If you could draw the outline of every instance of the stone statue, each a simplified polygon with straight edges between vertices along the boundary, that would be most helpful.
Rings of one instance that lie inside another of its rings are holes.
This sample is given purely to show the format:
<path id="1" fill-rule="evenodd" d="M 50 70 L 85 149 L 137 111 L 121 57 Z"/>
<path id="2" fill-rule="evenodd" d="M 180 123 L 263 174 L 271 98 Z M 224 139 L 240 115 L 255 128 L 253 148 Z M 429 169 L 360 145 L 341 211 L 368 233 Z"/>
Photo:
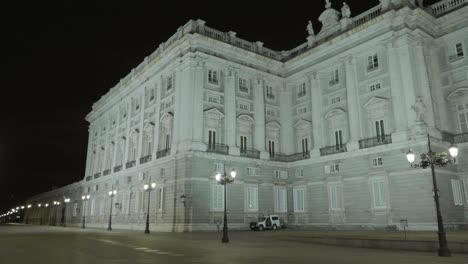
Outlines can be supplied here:
<path id="1" fill-rule="evenodd" d="M 420 122 L 424 122 L 424 116 L 426 109 L 426 107 L 422 100 L 421 96 L 418 96 L 416 100 L 416 103 L 411 107 L 416 113 L 416 121 Z"/>
<path id="2" fill-rule="evenodd" d="M 327 9 L 331 8 L 331 4 L 330 0 L 325 0 L 326 4 L 325 6 Z"/>
<path id="3" fill-rule="evenodd" d="M 382 9 L 385 10 L 389 7 L 390 1 L 391 0 L 379 0 L 381 5 Z"/>
<path id="4" fill-rule="evenodd" d="M 341 11 L 343 18 L 350 18 L 351 16 L 351 12 L 349 7 L 346 2 L 343 2 L 343 6 L 341 10 Z"/>
<path id="5" fill-rule="evenodd" d="M 309 19 L 307 27 L 308 34 L 314 36 L 315 34 L 311 21 Z"/>

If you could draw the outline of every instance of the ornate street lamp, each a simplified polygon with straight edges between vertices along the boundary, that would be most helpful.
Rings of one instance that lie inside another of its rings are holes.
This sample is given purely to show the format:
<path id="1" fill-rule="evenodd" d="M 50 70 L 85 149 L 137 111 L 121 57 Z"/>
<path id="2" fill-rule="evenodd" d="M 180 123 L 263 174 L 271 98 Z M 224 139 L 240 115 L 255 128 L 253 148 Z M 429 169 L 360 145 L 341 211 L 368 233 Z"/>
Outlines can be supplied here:
<path id="1" fill-rule="evenodd" d="M 151 175 L 148 180 L 148 184 L 146 184 L 142 187 L 144 187 L 144 190 L 148 192 L 148 200 L 147 213 L 146 226 L 144 234 L 148 234 L 150 233 L 149 228 L 149 223 L 150 205 L 150 195 L 151 191 L 155 189 L 156 185 L 156 183 L 151 183 Z"/>
<path id="2" fill-rule="evenodd" d="M 415 154 L 411 149 L 406 153 L 407 159 L 410 163 L 412 168 L 424 168 L 431 167 L 433 185 L 434 199 L 436 207 L 438 230 L 439 248 L 438 252 L 439 256 L 445 256 L 447 257 L 451 255 L 450 251 L 447 244 L 446 234 L 444 228 L 442 217 L 440 210 L 439 196 L 438 193 L 439 191 L 437 185 L 435 173 L 435 166 L 443 167 L 449 164 L 453 164 L 456 162 L 456 158 L 458 154 L 458 148 L 452 144 L 449 148 L 450 157 L 447 157 L 447 153 L 443 152 L 439 153 L 433 152 L 431 148 L 430 137 L 428 133 L 427 137 L 428 149 L 428 153 L 424 153 L 420 155 L 421 160 L 419 163 L 415 163 Z"/>
<path id="3" fill-rule="evenodd" d="M 117 191 L 117 190 L 110 190 L 108 193 L 108 194 L 111 198 L 110 209 L 109 218 L 108 229 L 106 230 L 110 231 L 112 230 L 112 226 L 111 228 L 112 222 L 112 213 L 113 201 L 113 197 L 116 195 Z M 111 188 L 113 189 L 113 187 Z"/>
<path id="4" fill-rule="evenodd" d="M 224 186 L 224 221 L 223 230 L 222 243 L 228 243 L 229 241 L 228 233 L 227 218 L 227 194 L 226 185 L 233 182 L 236 176 L 236 172 L 233 168 L 228 176 L 226 172 L 225 169 L 223 174 L 222 175 L 220 171 L 215 171 L 215 178 L 218 183 Z"/>
<path id="5" fill-rule="evenodd" d="M 82 227 L 84 230 L 85 226 L 85 221 L 86 205 L 86 201 L 89 200 L 90 196 L 90 195 L 84 195 L 81 197 L 83 201 L 83 210 L 82 223 Z"/>
<path id="6" fill-rule="evenodd" d="M 66 227 L 66 211 L 67 211 L 66 209 L 69 202 L 70 202 L 70 198 L 64 198 L 64 205 L 63 216 L 62 214 L 63 222 L 62 220 L 63 227 Z"/>

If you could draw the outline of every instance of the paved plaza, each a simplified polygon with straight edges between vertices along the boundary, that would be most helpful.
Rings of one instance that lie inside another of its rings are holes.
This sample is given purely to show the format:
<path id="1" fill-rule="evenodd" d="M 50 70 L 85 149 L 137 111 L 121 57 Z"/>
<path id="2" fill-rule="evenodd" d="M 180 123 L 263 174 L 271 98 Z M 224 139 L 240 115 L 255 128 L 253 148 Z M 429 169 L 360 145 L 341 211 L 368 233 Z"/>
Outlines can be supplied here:
<path id="1" fill-rule="evenodd" d="M 313 244 L 301 239 L 307 232 L 291 230 L 286 230 L 258 232 L 230 232 L 230 244 L 221 244 L 221 233 L 158 233 L 154 232 L 148 235 L 134 231 L 86 229 L 40 226 L 6 225 L 0 225 L 0 263 L 46 263 L 50 264 L 59 263 L 170 263 L 325 263 L 392 263 L 402 264 L 407 263 L 416 264 L 467 263 L 468 255 L 464 254 L 454 254 L 449 258 L 436 257 L 436 253 L 428 252 L 383 250 L 329 246 Z"/>

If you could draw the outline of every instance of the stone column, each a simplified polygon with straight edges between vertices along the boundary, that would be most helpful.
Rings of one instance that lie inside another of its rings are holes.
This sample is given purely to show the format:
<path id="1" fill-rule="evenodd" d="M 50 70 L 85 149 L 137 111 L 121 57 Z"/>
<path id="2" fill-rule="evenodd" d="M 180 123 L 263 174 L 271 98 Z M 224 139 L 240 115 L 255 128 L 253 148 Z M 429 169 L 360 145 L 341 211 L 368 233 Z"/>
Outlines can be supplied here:
<path id="1" fill-rule="evenodd" d="M 260 159 L 269 159 L 269 155 L 265 150 L 265 116 L 264 97 L 264 93 L 263 80 L 259 79 L 254 80 L 253 90 L 254 104 L 254 118 L 255 122 L 254 127 L 254 136 L 253 143 L 254 149 L 260 151 Z"/>
<path id="2" fill-rule="evenodd" d="M 91 175 L 90 170 L 91 170 L 90 165 L 90 161 L 91 155 L 90 157 L 91 152 L 91 148 L 92 144 L 91 145 L 92 138 L 92 134 L 90 126 L 88 129 L 88 140 L 87 155 L 86 164 L 85 177 Z"/>
<path id="3" fill-rule="evenodd" d="M 311 106 L 312 124 L 312 131 L 313 145 L 311 151 L 311 157 L 320 157 L 320 148 L 324 146 L 321 124 L 323 123 L 321 112 L 322 112 L 321 93 L 321 80 L 319 72 L 313 72 L 308 76 L 310 81 Z"/>
<path id="4" fill-rule="evenodd" d="M 279 100 L 280 104 L 280 119 L 281 123 L 280 148 L 280 152 L 287 154 L 293 154 L 295 145 L 294 140 L 295 137 L 292 119 L 292 93 L 291 89 L 284 84 L 285 86 L 280 92 L 280 96 Z"/>
<path id="5" fill-rule="evenodd" d="M 138 94 L 139 101 L 139 123 L 138 127 L 139 133 L 138 131 L 139 136 L 138 143 L 138 156 L 136 156 L 136 164 L 140 164 L 140 158 L 143 157 L 143 151 L 144 147 L 143 144 L 144 130 L 143 132 L 144 124 L 144 117 L 145 107 L 144 102 L 145 94 L 145 89 L 143 89 L 143 91 Z"/>
<path id="6" fill-rule="evenodd" d="M 192 142 L 192 149 L 202 151 L 206 151 L 206 145 L 203 141 L 204 121 L 204 78 L 205 74 L 203 64 L 201 61 L 197 61 L 194 70 L 194 76 L 193 85 L 194 83 L 193 92 L 193 109 L 191 113 L 192 115 L 192 125 L 193 129 Z"/>
<path id="7" fill-rule="evenodd" d="M 235 73 L 233 69 L 227 69 L 224 79 L 224 101 L 225 113 L 224 122 L 225 120 L 224 128 L 224 132 L 225 144 L 229 146 L 229 155 L 240 155 L 240 149 L 236 145 L 236 98 Z"/>
<path id="8" fill-rule="evenodd" d="M 347 145 L 348 152 L 349 151 L 355 150 L 359 149 L 359 139 L 361 139 L 361 125 L 360 108 L 360 104 L 357 81 L 355 65 L 356 65 L 356 58 L 350 56 L 345 59 L 346 84 L 347 96 L 348 116 L 348 120 L 350 135 L 350 139 Z"/>
<path id="9" fill-rule="evenodd" d="M 404 96 L 404 92 L 400 73 L 399 50 L 393 43 L 389 43 L 387 46 L 389 67 L 391 97 L 395 126 L 394 131 L 392 134 L 392 141 L 395 142 L 402 141 L 407 139 L 407 116 L 405 103 Z"/>
<path id="10" fill-rule="evenodd" d="M 155 88 L 155 101 L 156 99 L 155 105 L 156 103 L 155 110 L 155 118 L 154 139 L 154 146 L 153 155 L 156 155 L 156 153 L 160 148 L 159 143 L 160 137 L 159 139 L 160 127 L 160 121 L 161 115 L 160 111 L 161 103 L 161 98 L 163 89 L 163 85 L 162 76 L 160 76 L 159 81 L 155 80 L 154 84 Z M 153 158 L 156 159 L 156 157 Z"/>
<path id="11" fill-rule="evenodd" d="M 125 169 L 125 165 L 128 160 L 128 151 L 130 139 L 130 135 L 131 129 L 130 131 L 131 119 L 131 101 L 127 99 L 127 101 L 123 104 L 126 104 L 126 113 L 127 117 L 126 122 L 127 123 L 126 127 L 126 131 L 125 135 L 122 135 L 126 138 L 124 142 L 123 151 L 123 157 L 122 161 L 123 169 Z"/>

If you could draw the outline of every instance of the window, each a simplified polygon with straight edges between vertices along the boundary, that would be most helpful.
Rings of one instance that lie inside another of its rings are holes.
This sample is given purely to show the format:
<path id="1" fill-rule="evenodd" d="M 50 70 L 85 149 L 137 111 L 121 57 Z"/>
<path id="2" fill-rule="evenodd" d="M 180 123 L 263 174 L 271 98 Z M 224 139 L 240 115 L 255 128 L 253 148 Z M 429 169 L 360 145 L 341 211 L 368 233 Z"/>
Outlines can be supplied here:
<path id="1" fill-rule="evenodd" d="M 95 191 L 98 191 L 99 189 L 99 185 L 96 185 L 95 187 Z"/>
<path id="2" fill-rule="evenodd" d="M 454 205 L 458 206 L 462 206 L 464 205 L 463 198 L 463 188 L 460 180 L 452 179 L 451 181 L 453 198 L 454 202 Z"/>
<path id="3" fill-rule="evenodd" d="M 468 206 L 468 178 L 466 178 L 465 177 L 464 182 L 465 198 L 466 203 Z"/>
<path id="4" fill-rule="evenodd" d="M 332 173 L 336 173 L 340 172 L 340 167 L 339 163 L 330 163 L 332 164 L 325 165 L 325 173 L 328 174 Z"/>
<path id="5" fill-rule="evenodd" d="M 162 168 L 160 170 L 160 176 L 164 176 L 165 172 L 165 170 L 166 169 Z"/>
<path id="6" fill-rule="evenodd" d="M 268 108 L 266 112 L 268 116 L 275 116 L 275 112 L 276 111 L 269 109 Z"/>
<path id="7" fill-rule="evenodd" d="M 343 147 L 343 135 L 342 130 L 337 130 L 337 132 L 336 130 L 334 134 L 335 140 L 335 145 L 337 150 L 341 150 Z"/>
<path id="8" fill-rule="evenodd" d="M 222 173 L 224 172 L 224 164 L 222 163 L 214 163 L 214 171 L 216 171 Z"/>
<path id="9" fill-rule="evenodd" d="M 257 173 L 256 168 L 252 167 L 248 167 L 247 170 L 247 175 L 250 176 L 257 176 Z"/>
<path id="10" fill-rule="evenodd" d="M 240 91 L 245 93 L 249 93 L 249 89 L 247 85 L 247 81 L 245 79 L 239 78 L 239 89 Z"/>
<path id="11" fill-rule="evenodd" d="M 267 84 L 266 89 L 266 95 L 267 99 L 275 99 L 275 95 L 274 95 L 272 86 L 268 86 Z"/>
<path id="12" fill-rule="evenodd" d="M 451 61 L 455 61 L 463 58 L 464 57 L 464 53 L 463 46 L 461 42 L 458 42 L 453 46 L 449 52 L 449 60 Z"/>
<path id="13" fill-rule="evenodd" d="M 73 203 L 72 216 L 75 217 L 77 216 L 78 202 L 74 201 L 76 202 Z"/>
<path id="14" fill-rule="evenodd" d="M 173 85 L 172 81 L 172 77 L 168 77 L 167 80 L 166 89 L 167 91 L 171 90 Z"/>
<path id="15" fill-rule="evenodd" d="M 307 107 L 301 107 L 303 108 L 298 108 L 297 111 L 298 114 L 302 114 L 307 112 L 308 108 L 307 110 Z"/>
<path id="16" fill-rule="evenodd" d="M 212 96 L 208 96 L 208 102 L 213 103 L 219 104 L 219 99 L 215 97 Z"/>
<path id="17" fill-rule="evenodd" d="M 128 176 L 127 179 L 127 183 L 131 183 L 132 181 L 132 176 Z"/>
<path id="18" fill-rule="evenodd" d="M 381 83 L 374 83 L 376 84 L 371 84 L 369 87 L 370 92 L 375 91 L 381 89 Z"/>
<path id="19" fill-rule="evenodd" d="M 457 105 L 458 121 L 461 133 L 464 133 L 468 132 L 468 103 L 464 104 Z"/>
<path id="20" fill-rule="evenodd" d="M 297 168 L 295 172 L 295 176 L 298 177 L 303 177 L 304 176 L 303 173 L 304 172 L 302 168 Z"/>
<path id="21" fill-rule="evenodd" d="M 170 149 L 170 134 L 166 134 L 165 141 L 165 148 L 166 150 Z"/>
<path id="22" fill-rule="evenodd" d="M 163 207 L 164 196 L 164 192 L 163 187 L 159 187 L 161 188 L 158 188 L 158 200 L 157 207 L 159 211 L 162 211 Z"/>
<path id="23" fill-rule="evenodd" d="M 372 188 L 373 202 L 373 207 L 376 208 L 384 208 L 386 207 L 385 188 L 385 183 L 384 179 L 375 179 L 371 181 Z"/>
<path id="24" fill-rule="evenodd" d="M 335 96 L 337 97 L 333 97 L 331 100 L 331 104 L 335 104 L 340 102 L 341 101 L 341 97 L 339 96 Z"/>
<path id="25" fill-rule="evenodd" d="M 150 92 L 150 94 L 149 101 L 153 101 L 154 99 L 154 88 L 153 88 L 149 90 Z"/>
<path id="26" fill-rule="evenodd" d="M 341 183 L 336 183 L 328 185 L 329 195 L 330 209 L 335 210 L 342 210 L 343 208 L 342 188 L 342 187 Z"/>
<path id="27" fill-rule="evenodd" d="M 218 211 L 224 210 L 224 190 L 223 185 L 212 184 L 212 209 Z"/>
<path id="28" fill-rule="evenodd" d="M 208 147 L 209 149 L 213 149 L 216 145 L 216 131 L 214 130 L 209 130 L 208 133 Z"/>
<path id="29" fill-rule="evenodd" d="M 208 82 L 212 84 L 216 84 L 216 86 L 219 82 L 218 79 L 218 72 L 214 70 L 209 70 L 208 73 Z"/>
<path id="30" fill-rule="evenodd" d="M 302 97 L 306 95 L 306 84 L 305 82 L 301 84 L 300 84 L 298 88 L 298 92 L 297 96 L 298 98 Z"/>
<path id="31" fill-rule="evenodd" d="M 239 108 L 243 110 L 250 111 L 250 105 L 247 103 L 241 103 L 243 102 L 239 103 Z"/>
<path id="32" fill-rule="evenodd" d="M 339 83 L 339 71 L 340 70 L 336 69 L 330 72 L 330 76 L 329 85 L 331 86 L 336 84 Z"/>
<path id="33" fill-rule="evenodd" d="M 246 196 L 247 205 L 246 203 L 247 208 L 247 211 L 258 211 L 258 188 L 253 186 L 250 186 L 246 188 L 246 192 L 247 198 Z"/>
<path id="34" fill-rule="evenodd" d="M 268 143 L 268 149 L 270 157 L 273 157 L 275 152 L 275 142 L 271 140 L 269 140 Z"/>
<path id="35" fill-rule="evenodd" d="M 379 68 L 379 61 L 378 56 L 377 54 L 373 54 L 375 55 L 368 56 L 367 70 L 368 72 L 371 71 L 375 70 Z"/>
<path id="36" fill-rule="evenodd" d="M 385 139 L 384 121 L 382 120 L 380 120 L 375 122 L 376 132 L 377 141 L 379 142 L 383 142 Z"/>
<path id="37" fill-rule="evenodd" d="M 302 153 L 303 157 L 307 157 L 309 153 L 308 146 L 308 138 L 304 138 L 301 140 L 302 146 Z"/>
<path id="38" fill-rule="evenodd" d="M 275 212 L 278 212 L 283 213 L 287 212 L 287 192 L 286 188 L 282 187 L 280 187 L 276 189 L 275 194 Z"/>
<path id="39" fill-rule="evenodd" d="M 276 179 L 288 179 L 288 172 L 286 171 L 274 170 L 274 176 L 272 176 Z"/>
<path id="40" fill-rule="evenodd" d="M 373 158 L 372 161 L 372 166 L 375 167 L 381 167 L 383 164 L 383 159 L 380 157 L 375 157 L 377 158 Z"/>
<path id="41" fill-rule="evenodd" d="M 304 188 L 295 188 L 294 187 L 293 192 L 294 211 L 295 212 L 305 212 L 304 200 L 305 190 Z"/>
<path id="42" fill-rule="evenodd" d="M 241 152 L 245 152 L 247 149 L 247 137 L 245 136 L 240 136 L 240 141 L 241 145 L 240 148 Z"/>

